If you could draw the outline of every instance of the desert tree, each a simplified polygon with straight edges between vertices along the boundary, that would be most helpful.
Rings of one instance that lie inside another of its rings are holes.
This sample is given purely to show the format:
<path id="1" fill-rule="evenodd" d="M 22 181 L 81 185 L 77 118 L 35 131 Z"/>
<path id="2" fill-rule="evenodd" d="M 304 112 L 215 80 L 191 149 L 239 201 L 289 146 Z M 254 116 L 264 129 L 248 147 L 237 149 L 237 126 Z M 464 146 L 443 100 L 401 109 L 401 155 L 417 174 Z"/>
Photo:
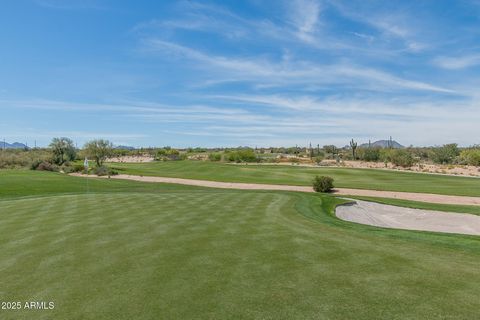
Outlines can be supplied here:
<path id="1" fill-rule="evenodd" d="M 452 143 L 450 144 L 446 144 L 440 147 L 433 148 L 432 151 L 431 157 L 433 162 L 435 163 L 442 164 L 449 164 L 453 162 L 456 157 L 460 154 L 460 151 L 457 144 L 456 143 Z"/>
<path id="2" fill-rule="evenodd" d="M 98 166 L 101 166 L 106 159 L 112 155 L 113 151 L 113 145 L 110 141 L 102 139 L 98 139 L 87 142 L 83 148 L 86 152 L 87 156 L 93 158 Z"/>
<path id="3" fill-rule="evenodd" d="M 76 152 L 73 141 L 71 139 L 64 137 L 58 138 L 53 138 L 49 146 L 52 149 L 53 161 L 55 164 L 60 165 L 64 164 L 65 162 L 74 160 L 76 156 Z"/>
<path id="4" fill-rule="evenodd" d="M 323 146 L 323 148 L 324 149 L 326 153 L 331 154 L 334 158 L 337 153 L 338 155 L 338 150 L 336 146 L 334 145 L 327 145 Z"/>

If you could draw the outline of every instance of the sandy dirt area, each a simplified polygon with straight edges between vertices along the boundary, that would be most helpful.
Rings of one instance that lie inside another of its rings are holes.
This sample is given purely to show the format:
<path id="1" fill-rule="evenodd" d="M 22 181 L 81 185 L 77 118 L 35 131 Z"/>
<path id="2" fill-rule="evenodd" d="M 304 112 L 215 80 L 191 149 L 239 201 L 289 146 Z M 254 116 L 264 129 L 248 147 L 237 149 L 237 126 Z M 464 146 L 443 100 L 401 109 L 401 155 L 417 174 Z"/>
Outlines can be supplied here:
<path id="1" fill-rule="evenodd" d="M 475 177 L 480 176 L 480 169 L 479 167 L 463 165 L 451 165 L 425 164 L 420 163 L 408 168 L 397 167 L 391 163 L 386 164 L 381 162 L 350 161 L 345 161 L 341 163 L 343 166 L 351 168 L 365 168 L 386 169 L 402 171 L 411 171 L 415 172 L 436 174 L 453 175 L 470 176 Z M 330 163 L 334 165 L 335 161 Z"/>
<path id="2" fill-rule="evenodd" d="M 426 164 L 417 164 L 411 167 L 404 168 L 402 167 L 396 166 L 391 163 L 376 162 L 354 161 L 343 161 L 337 162 L 334 160 L 323 160 L 319 165 L 317 164 L 311 163 L 310 159 L 298 158 L 298 159 L 302 160 L 297 163 L 293 163 L 289 160 L 294 157 L 291 157 L 281 162 L 256 163 L 253 165 L 264 165 L 269 166 L 273 165 L 286 166 L 311 167 L 317 168 L 322 167 L 348 168 L 367 169 L 378 169 L 396 171 L 417 172 L 415 173 L 434 174 L 473 177 L 480 178 L 480 167 L 463 165 L 448 165 Z M 229 163 L 232 165 L 247 165 L 244 163 Z"/>
<path id="3" fill-rule="evenodd" d="M 147 182 L 168 183 L 228 189 L 259 190 L 280 190 L 287 191 L 314 192 L 312 187 L 306 186 L 277 185 L 267 184 L 237 183 L 200 180 L 162 177 L 143 176 L 129 175 L 121 174 L 119 175 L 111 176 L 111 179 L 120 179 Z M 452 196 L 420 193 L 398 192 L 356 189 L 339 188 L 335 188 L 333 194 L 344 196 L 364 196 L 401 199 L 406 200 L 445 204 L 470 205 L 480 205 L 480 197 L 456 196 Z M 86 177 L 85 175 L 76 173 L 70 175 Z M 98 176 L 90 175 L 88 177 L 96 177 Z"/>
<path id="4" fill-rule="evenodd" d="M 336 210 L 337 217 L 343 220 L 363 224 L 387 228 L 427 231 L 473 235 L 480 235 L 480 216 L 468 214 L 452 213 L 406 208 L 387 205 L 363 201 L 354 200 L 355 203 L 346 205 L 338 206 Z"/>
<path id="5" fill-rule="evenodd" d="M 105 162 L 116 163 L 139 163 L 150 162 L 154 161 L 154 157 L 145 155 L 141 155 L 143 156 L 123 156 L 110 158 L 105 161 Z"/>

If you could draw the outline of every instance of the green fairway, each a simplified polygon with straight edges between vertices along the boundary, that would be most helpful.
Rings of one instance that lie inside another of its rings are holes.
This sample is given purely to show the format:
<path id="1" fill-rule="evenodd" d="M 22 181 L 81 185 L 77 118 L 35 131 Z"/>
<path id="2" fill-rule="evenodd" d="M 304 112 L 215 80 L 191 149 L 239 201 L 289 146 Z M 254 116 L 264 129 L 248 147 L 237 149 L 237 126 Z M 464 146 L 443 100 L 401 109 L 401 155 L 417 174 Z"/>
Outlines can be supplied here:
<path id="1" fill-rule="evenodd" d="M 134 191 L 141 192 L 160 192 L 166 190 L 185 190 L 187 187 L 180 185 L 168 184 L 151 184 L 131 181 L 129 182 L 114 180 L 106 181 L 102 179 L 87 179 L 80 177 L 71 177 L 64 174 L 38 171 L 22 170 L 0 170 L 0 199 L 5 199 L 12 198 L 66 194 L 89 193 L 130 192 Z M 193 188 L 188 188 L 190 190 L 196 190 Z"/>
<path id="2" fill-rule="evenodd" d="M 311 185 L 313 177 L 317 175 L 328 175 L 334 178 L 336 187 L 410 192 L 431 193 L 450 195 L 480 196 L 480 179 L 476 178 L 448 176 L 374 169 L 328 168 L 330 167 L 313 168 L 293 166 L 237 165 L 195 161 L 172 161 L 168 162 L 134 163 L 116 163 L 110 165 L 123 173 L 138 175 L 173 177 L 232 182 L 263 183 L 295 185 Z"/>
<path id="3" fill-rule="evenodd" d="M 47 311 L 30 310 L 14 311 L 0 310 L 0 319 L 315 319 L 475 319 L 480 308 L 480 271 L 480 237 L 382 229 L 345 222 L 334 218 L 333 208 L 340 200 L 327 196 L 287 192 L 261 192 L 210 189 L 108 180 L 89 180 L 89 194 L 84 179 L 57 174 L 22 171 L 0 171 L 0 296 L 2 301 L 55 301 L 55 309 Z"/>

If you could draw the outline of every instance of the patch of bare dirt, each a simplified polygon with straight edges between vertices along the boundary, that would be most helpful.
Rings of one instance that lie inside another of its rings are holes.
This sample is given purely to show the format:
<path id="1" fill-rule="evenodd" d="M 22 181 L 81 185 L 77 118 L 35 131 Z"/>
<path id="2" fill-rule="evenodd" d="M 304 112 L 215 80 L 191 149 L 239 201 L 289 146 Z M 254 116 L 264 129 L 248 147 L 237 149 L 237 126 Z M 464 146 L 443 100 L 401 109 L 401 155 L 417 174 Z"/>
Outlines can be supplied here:
<path id="1" fill-rule="evenodd" d="M 143 163 L 150 162 L 154 161 L 154 157 L 147 155 L 143 155 L 139 156 L 122 156 L 109 158 L 104 162 L 117 163 Z"/>

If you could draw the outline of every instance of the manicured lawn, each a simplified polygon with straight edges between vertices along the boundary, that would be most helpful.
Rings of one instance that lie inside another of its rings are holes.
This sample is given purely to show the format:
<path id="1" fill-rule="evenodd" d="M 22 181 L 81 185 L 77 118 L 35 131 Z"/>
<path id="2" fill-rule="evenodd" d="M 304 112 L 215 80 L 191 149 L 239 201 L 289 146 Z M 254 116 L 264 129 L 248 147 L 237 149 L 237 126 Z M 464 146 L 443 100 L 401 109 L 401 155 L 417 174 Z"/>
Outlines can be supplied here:
<path id="1" fill-rule="evenodd" d="M 480 196 L 480 178 L 446 176 L 416 173 L 369 169 L 333 168 L 312 168 L 289 166 L 239 165 L 224 164 L 211 162 L 189 161 L 171 161 L 169 162 L 159 162 L 131 164 L 118 163 L 110 165 L 123 173 L 138 175 L 174 177 L 219 181 L 303 185 L 311 185 L 312 180 L 315 175 L 329 175 L 335 179 L 335 187 L 366 189 L 413 192 L 432 193 L 450 195 L 457 195 Z"/>
<path id="2" fill-rule="evenodd" d="M 0 301 L 55 301 L 55 309 L 48 311 L 0 311 L 1 319 L 475 319 L 480 309 L 480 237 L 439 234 L 382 229 L 340 221 L 333 216 L 333 206 L 340 201 L 332 197 L 298 193 L 225 190 L 107 180 L 91 180 L 89 194 L 85 188 L 85 179 L 49 173 L 8 171 L 0 171 Z"/>
<path id="3" fill-rule="evenodd" d="M 50 195 L 86 193 L 96 193 L 123 192 L 128 193 L 133 191 L 142 192 L 161 192 L 165 190 L 186 190 L 185 186 L 170 184 L 153 184 L 134 182 L 127 183 L 124 181 L 112 180 L 106 181 L 102 179 L 87 179 L 80 177 L 71 177 L 64 174 L 38 171 L 22 170 L 0 170 L 0 199 L 23 197 L 34 197 Z M 195 190 L 195 188 L 189 188 L 189 190 Z"/>

